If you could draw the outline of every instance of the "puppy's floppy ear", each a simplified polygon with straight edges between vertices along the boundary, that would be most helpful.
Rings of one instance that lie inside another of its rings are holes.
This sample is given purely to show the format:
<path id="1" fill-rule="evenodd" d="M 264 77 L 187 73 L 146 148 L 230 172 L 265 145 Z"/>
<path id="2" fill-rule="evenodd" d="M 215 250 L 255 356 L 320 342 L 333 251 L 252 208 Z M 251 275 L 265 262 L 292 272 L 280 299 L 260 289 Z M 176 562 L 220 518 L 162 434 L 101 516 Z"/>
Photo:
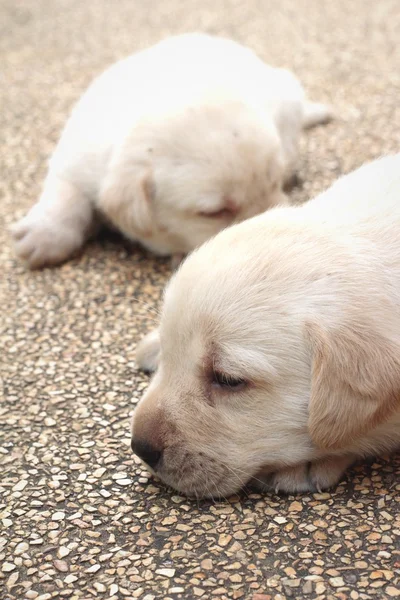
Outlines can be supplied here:
<path id="1" fill-rule="evenodd" d="M 312 350 L 312 375 L 308 425 L 311 438 L 318 447 L 325 449 L 336 449 L 348 446 L 356 439 L 383 422 L 400 406 L 400 346 L 375 329 L 370 323 L 348 323 L 347 327 L 343 326 L 331 331 L 323 330 L 318 324 L 307 324 L 307 332 Z"/>
<path id="2" fill-rule="evenodd" d="M 151 203 L 153 192 L 153 185 L 150 167 L 135 165 L 128 169 L 114 170 L 106 176 L 104 185 L 100 193 L 99 207 L 110 220 L 114 224 L 124 232 L 138 232 L 145 236 L 152 232 L 152 216 Z"/>

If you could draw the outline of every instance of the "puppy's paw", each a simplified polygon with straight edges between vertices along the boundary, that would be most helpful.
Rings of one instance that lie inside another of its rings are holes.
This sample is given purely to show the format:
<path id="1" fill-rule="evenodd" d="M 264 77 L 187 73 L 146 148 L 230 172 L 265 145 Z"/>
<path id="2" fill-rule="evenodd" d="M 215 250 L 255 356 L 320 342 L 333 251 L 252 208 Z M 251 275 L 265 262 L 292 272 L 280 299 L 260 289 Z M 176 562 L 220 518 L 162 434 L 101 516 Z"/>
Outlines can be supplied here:
<path id="1" fill-rule="evenodd" d="M 52 265 L 60 263 L 67 259 L 78 248 L 83 244 L 83 237 L 78 229 L 74 227 L 72 223 L 66 223 L 59 220 L 52 215 L 43 210 L 39 205 L 35 205 L 26 216 L 10 228 L 10 232 L 13 238 L 16 254 L 28 264 L 29 268 L 33 269 L 42 267 L 46 265 Z"/>
<path id="2" fill-rule="evenodd" d="M 155 372 L 159 364 L 160 352 L 160 345 L 158 328 L 144 337 L 138 345 L 136 351 L 136 363 L 140 369 L 148 373 Z"/>
<path id="3" fill-rule="evenodd" d="M 308 463 L 304 463 L 275 472 L 266 476 L 259 476 L 263 482 L 262 488 L 269 491 L 290 493 L 307 492 L 317 492 L 332 487 L 338 483 L 347 467 L 351 465 L 354 461 L 354 457 L 345 456 L 347 457 L 331 457 Z"/>
<path id="4" fill-rule="evenodd" d="M 321 103 L 313 102 L 307 102 L 304 106 L 303 121 L 303 127 L 306 129 L 314 127 L 318 125 L 326 124 L 334 119 L 334 113 L 333 109 L 329 106 Z"/>

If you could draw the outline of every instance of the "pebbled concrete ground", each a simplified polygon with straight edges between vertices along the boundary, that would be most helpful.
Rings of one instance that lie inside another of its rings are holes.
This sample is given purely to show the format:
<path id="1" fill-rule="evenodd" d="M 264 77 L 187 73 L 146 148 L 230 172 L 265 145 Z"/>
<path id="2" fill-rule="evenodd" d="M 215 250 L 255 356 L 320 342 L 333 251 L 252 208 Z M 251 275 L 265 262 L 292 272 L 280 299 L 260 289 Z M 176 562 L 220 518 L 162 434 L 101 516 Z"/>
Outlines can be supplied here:
<path id="1" fill-rule="evenodd" d="M 5 227 L 21 215 L 37 198 L 47 161 L 71 106 L 93 77 L 108 64 L 169 34 L 199 29 L 231 36 L 255 48 L 267 61 L 294 69 L 313 99 L 333 103 L 338 115 L 336 122 L 308 133 L 303 139 L 300 174 L 304 184 L 293 191 L 294 201 L 301 201 L 324 188 L 339 175 L 382 153 L 400 150 L 400 9 L 398 0 L 319 0 L 227 0 L 213 1 L 103 0 L 0 0 L 0 267 L 0 370 L 2 387 L 0 449 L 1 474 L 0 489 L 0 597 L 9 600 L 65 598 L 72 600 L 139 598 L 144 600 L 177 598 L 277 600 L 296 598 L 351 600 L 399 597 L 399 542 L 400 456 L 385 457 L 356 466 L 331 493 L 291 497 L 253 495 L 229 498 L 226 502 L 196 504 L 161 487 L 134 461 L 129 449 L 129 415 L 149 380 L 135 370 L 134 353 L 137 340 L 153 326 L 162 289 L 170 273 L 168 264 L 110 234 L 91 243 L 81 256 L 57 269 L 30 273 L 14 260 Z"/>

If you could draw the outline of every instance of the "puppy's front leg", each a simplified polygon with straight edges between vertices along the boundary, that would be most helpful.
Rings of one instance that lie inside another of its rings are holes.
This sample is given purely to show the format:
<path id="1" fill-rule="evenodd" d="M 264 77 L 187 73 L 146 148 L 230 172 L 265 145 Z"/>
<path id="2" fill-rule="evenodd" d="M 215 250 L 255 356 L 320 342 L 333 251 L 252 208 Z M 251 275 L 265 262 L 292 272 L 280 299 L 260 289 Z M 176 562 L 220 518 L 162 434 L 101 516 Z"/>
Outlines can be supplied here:
<path id="1" fill-rule="evenodd" d="M 156 329 L 145 336 L 138 345 L 136 351 L 136 362 L 139 368 L 144 371 L 150 373 L 155 372 L 159 364 L 160 354 L 160 347 L 159 330 Z"/>
<path id="2" fill-rule="evenodd" d="M 307 492 L 315 492 L 332 487 L 339 482 L 344 472 L 356 459 L 353 455 L 339 457 L 335 456 L 322 459 L 289 467 L 263 477 L 262 473 L 257 475 L 258 481 L 262 479 L 263 483 L 258 486 L 265 490 L 270 491 L 290 493 Z"/>
<path id="3" fill-rule="evenodd" d="M 67 181 L 55 176 L 51 175 L 46 180 L 43 191 L 38 203 L 34 205 L 25 217 L 11 227 L 11 233 L 14 239 L 15 249 L 18 256 L 26 261 L 31 269 L 60 263 L 68 258 L 83 245 L 89 234 L 94 220 L 93 208 L 89 199 L 76 187 Z"/>

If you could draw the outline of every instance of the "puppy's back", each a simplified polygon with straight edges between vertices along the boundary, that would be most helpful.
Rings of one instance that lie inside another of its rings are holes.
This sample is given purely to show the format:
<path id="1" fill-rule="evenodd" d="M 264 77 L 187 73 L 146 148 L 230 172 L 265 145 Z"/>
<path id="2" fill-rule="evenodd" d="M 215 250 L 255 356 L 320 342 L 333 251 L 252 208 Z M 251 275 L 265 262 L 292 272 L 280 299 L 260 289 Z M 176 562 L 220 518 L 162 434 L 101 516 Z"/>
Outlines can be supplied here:
<path id="1" fill-rule="evenodd" d="M 308 213 L 308 217 L 324 220 L 334 225 L 336 224 L 347 229 L 357 226 L 364 228 L 369 224 L 371 228 L 384 226 L 391 227 L 400 226 L 400 154 L 387 156 L 366 164 L 349 174 L 342 177 L 326 191 L 304 205 L 304 210 Z"/>

